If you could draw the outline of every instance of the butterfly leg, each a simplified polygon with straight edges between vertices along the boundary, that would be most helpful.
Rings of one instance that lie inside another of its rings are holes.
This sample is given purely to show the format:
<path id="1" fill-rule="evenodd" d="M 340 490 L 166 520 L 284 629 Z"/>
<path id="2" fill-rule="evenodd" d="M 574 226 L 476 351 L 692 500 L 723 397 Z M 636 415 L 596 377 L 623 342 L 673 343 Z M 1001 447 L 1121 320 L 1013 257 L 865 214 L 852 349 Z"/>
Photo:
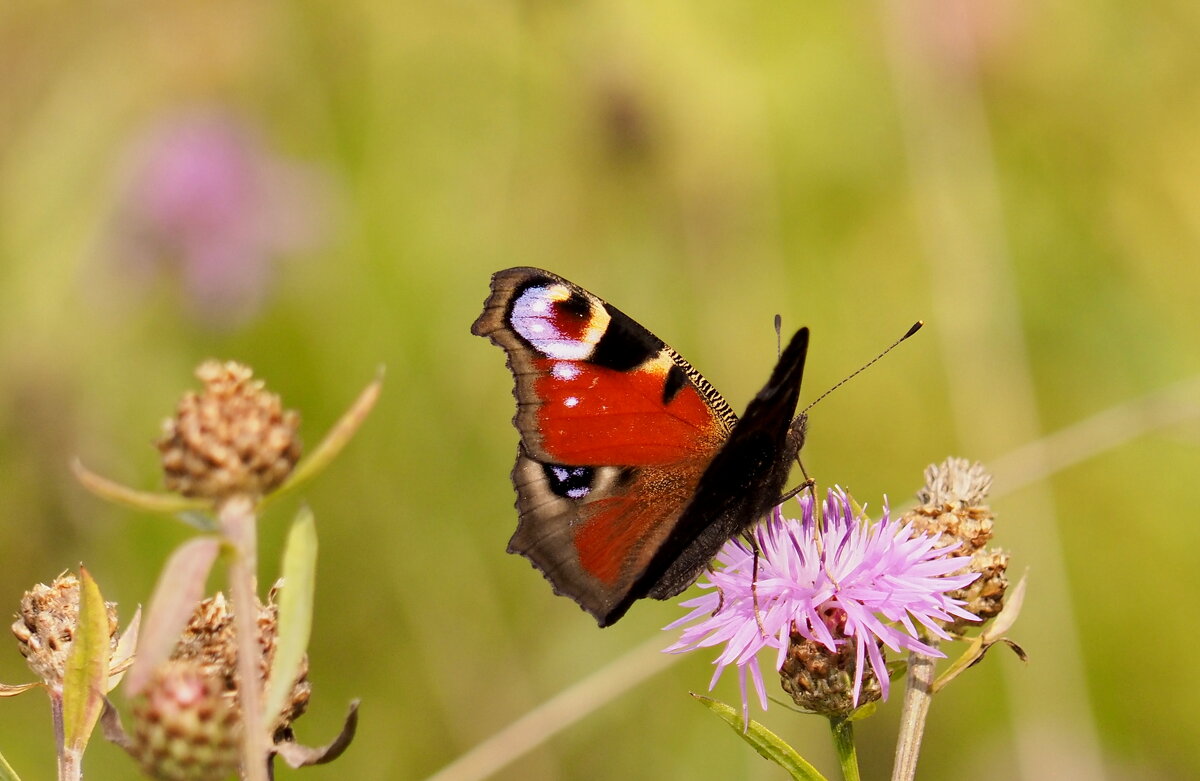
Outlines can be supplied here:
<path id="1" fill-rule="evenodd" d="M 749 543 L 753 552 L 753 558 L 751 588 L 754 617 L 761 635 L 766 638 L 767 634 L 763 624 L 759 607 L 757 586 L 761 548 L 749 528 L 742 533 L 743 538 Z"/>
<path id="2" fill-rule="evenodd" d="M 725 597 L 724 590 L 719 586 L 717 586 L 717 591 L 719 599 L 717 607 L 712 611 L 711 615 L 714 616 L 718 615 L 723 610 L 725 603 Z M 710 561 L 705 568 L 708 573 L 711 574 L 715 572 L 715 568 L 712 562 Z"/>
<path id="3" fill-rule="evenodd" d="M 814 488 L 815 484 L 815 480 L 806 476 L 804 482 L 794 488 L 787 491 L 777 500 L 776 505 L 781 504 L 794 497 L 806 490 L 810 490 Z"/>

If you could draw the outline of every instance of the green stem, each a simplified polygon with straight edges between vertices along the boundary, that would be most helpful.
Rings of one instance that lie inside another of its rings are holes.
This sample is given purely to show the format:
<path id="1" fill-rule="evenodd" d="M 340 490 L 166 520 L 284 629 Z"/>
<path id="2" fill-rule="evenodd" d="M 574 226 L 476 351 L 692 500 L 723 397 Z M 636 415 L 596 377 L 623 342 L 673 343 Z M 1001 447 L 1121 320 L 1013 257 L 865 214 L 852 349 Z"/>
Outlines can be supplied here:
<path id="1" fill-rule="evenodd" d="M 853 732 L 853 724 L 848 719 L 830 718 L 830 725 L 844 781 L 860 781 L 860 776 Z"/>
<path id="2" fill-rule="evenodd" d="M 256 520 L 253 502 L 248 497 L 236 496 L 226 501 L 219 509 L 220 526 L 233 550 L 229 566 L 230 588 L 237 645 L 238 692 L 243 731 L 242 742 L 242 778 L 246 781 L 267 781 L 267 739 L 262 710 L 261 649 L 258 639 L 258 605 L 256 597 Z"/>

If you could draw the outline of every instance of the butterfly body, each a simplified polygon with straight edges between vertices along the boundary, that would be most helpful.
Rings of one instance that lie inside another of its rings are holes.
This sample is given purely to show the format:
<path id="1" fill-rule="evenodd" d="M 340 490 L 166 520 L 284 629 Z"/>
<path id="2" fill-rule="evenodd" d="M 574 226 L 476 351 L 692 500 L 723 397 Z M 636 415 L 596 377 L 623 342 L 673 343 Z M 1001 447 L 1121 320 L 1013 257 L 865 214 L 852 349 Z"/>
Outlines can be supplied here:
<path id="1" fill-rule="evenodd" d="M 471 331 L 506 349 L 518 409 L 513 421 L 521 436 L 513 475 L 520 521 L 507 550 L 528 557 L 559 593 L 571 597 L 604 627 L 616 621 L 641 597 L 670 598 L 692 584 L 725 542 L 757 521 L 778 500 L 804 436 L 805 416 L 793 418 L 808 344 L 808 329 L 799 330 L 782 354 L 768 382 L 739 419 L 718 392 L 685 359 L 621 311 L 567 280 L 537 268 L 513 268 L 494 274 L 489 299 Z"/>

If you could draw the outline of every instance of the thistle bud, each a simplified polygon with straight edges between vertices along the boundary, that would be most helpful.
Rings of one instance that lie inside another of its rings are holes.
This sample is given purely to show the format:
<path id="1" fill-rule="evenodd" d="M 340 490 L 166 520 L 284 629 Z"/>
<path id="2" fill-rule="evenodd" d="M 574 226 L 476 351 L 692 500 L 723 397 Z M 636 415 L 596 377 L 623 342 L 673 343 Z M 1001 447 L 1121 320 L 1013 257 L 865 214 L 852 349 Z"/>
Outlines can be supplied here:
<path id="1" fill-rule="evenodd" d="M 855 640 L 841 643 L 836 651 L 831 651 L 824 644 L 810 640 L 793 631 L 785 660 L 780 668 L 782 688 L 791 696 L 796 705 L 808 711 L 833 718 L 845 717 L 858 707 L 881 699 L 882 691 L 879 681 L 870 664 L 865 666 L 857 699 L 854 691 L 856 655 Z M 867 642 L 875 642 L 873 638 L 867 638 Z"/>
<path id="2" fill-rule="evenodd" d="M 224 682 L 195 662 L 171 661 L 162 666 L 144 690 L 132 703 L 133 732 L 128 749 L 149 777 L 166 781 L 222 781 L 235 773 L 239 766 L 240 723 L 234 695 L 226 691 Z"/>

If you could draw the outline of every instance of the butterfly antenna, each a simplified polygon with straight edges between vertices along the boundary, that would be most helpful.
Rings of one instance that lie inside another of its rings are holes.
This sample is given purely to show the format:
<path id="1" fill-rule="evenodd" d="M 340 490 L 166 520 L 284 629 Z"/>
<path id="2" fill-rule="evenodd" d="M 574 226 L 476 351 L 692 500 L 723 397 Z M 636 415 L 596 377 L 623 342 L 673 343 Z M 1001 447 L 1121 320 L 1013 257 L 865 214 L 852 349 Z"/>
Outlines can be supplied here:
<path id="1" fill-rule="evenodd" d="M 781 314 L 776 313 L 774 317 L 774 324 L 777 340 L 777 360 L 782 353 L 781 333 L 782 319 Z"/>
<path id="2" fill-rule="evenodd" d="M 924 320 L 918 320 L 906 333 L 886 348 L 878 355 L 834 385 L 805 407 L 800 414 L 805 414 L 814 406 L 830 394 L 877 362 L 893 349 L 919 331 L 924 324 Z"/>

